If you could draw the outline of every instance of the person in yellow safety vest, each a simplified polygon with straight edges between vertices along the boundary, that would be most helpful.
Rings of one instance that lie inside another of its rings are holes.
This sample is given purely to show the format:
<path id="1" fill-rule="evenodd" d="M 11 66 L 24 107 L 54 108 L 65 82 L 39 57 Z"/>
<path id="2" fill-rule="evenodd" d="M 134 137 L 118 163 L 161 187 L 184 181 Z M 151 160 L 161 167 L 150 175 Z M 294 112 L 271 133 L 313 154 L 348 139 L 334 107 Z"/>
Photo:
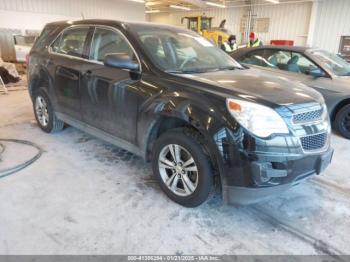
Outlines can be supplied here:
<path id="1" fill-rule="evenodd" d="M 221 45 L 221 49 L 228 53 L 231 53 L 238 49 L 238 47 L 236 41 L 236 36 L 234 35 L 230 35 L 230 36 L 227 41 L 226 41 Z"/>
<path id="2" fill-rule="evenodd" d="M 247 45 L 248 48 L 257 47 L 262 46 L 263 44 L 261 40 L 259 40 L 254 32 L 251 32 L 249 35 L 249 41 Z"/>

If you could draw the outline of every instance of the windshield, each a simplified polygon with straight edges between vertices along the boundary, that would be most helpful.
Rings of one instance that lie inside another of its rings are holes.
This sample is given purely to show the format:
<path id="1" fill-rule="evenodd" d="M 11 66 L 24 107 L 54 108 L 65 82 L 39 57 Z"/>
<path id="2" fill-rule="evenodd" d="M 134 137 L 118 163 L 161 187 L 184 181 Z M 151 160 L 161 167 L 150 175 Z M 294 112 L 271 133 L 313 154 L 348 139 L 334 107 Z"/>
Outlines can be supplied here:
<path id="1" fill-rule="evenodd" d="M 209 41 L 197 34 L 189 31 L 164 28 L 144 28 L 142 29 L 136 28 L 136 35 L 139 41 L 149 56 L 153 63 L 163 70 L 168 72 L 179 73 L 201 73 L 210 71 L 231 70 L 238 68 L 243 68 L 236 61 Z"/>
<path id="2" fill-rule="evenodd" d="M 350 76 L 350 64 L 348 63 L 343 59 L 337 55 L 331 53 L 324 50 L 315 50 L 317 51 L 312 51 L 311 53 L 319 62 L 324 68 L 330 70 L 334 75 L 341 76 Z"/>

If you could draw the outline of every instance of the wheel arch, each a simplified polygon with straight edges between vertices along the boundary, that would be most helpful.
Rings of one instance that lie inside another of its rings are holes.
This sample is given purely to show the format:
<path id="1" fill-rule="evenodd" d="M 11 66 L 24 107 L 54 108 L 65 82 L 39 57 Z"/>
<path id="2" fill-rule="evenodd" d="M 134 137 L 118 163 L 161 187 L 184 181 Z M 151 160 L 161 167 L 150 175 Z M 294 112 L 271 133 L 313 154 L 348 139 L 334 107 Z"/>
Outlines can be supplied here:
<path id="1" fill-rule="evenodd" d="M 31 98 L 33 98 L 33 96 L 36 90 L 37 90 L 40 88 L 44 88 L 48 95 L 49 95 L 49 91 L 51 88 L 52 81 L 51 80 L 49 74 L 46 69 L 43 68 L 43 67 L 39 67 L 35 69 L 35 74 L 34 72 L 28 84 L 29 95 L 30 93 Z"/>
<path id="2" fill-rule="evenodd" d="M 333 124 L 336 118 L 337 113 L 345 106 L 350 104 L 350 97 L 348 98 L 346 98 L 341 101 L 336 105 L 332 111 L 330 117 L 331 115 L 331 121 Z"/>
<path id="3" fill-rule="evenodd" d="M 197 139 L 199 139 L 206 153 L 211 161 L 214 173 L 214 177 L 219 178 L 220 186 L 224 185 L 226 180 L 223 175 L 223 168 L 221 156 L 218 148 L 213 139 L 214 131 L 218 126 L 222 126 L 221 115 L 215 110 L 211 111 L 212 107 L 200 105 L 188 102 L 185 107 L 181 106 L 181 111 L 175 106 L 171 112 L 165 111 L 157 112 L 153 119 L 157 119 L 149 125 L 148 131 L 144 136 L 144 149 L 146 161 L 150 161 L 151 152 L 155 141 L 162 134 L 169 130 L 177 128 L 186 128 L 190 133 L 189 135 L 193 136 Z M 183 105 L 183 101 L 179 103 Z"/>

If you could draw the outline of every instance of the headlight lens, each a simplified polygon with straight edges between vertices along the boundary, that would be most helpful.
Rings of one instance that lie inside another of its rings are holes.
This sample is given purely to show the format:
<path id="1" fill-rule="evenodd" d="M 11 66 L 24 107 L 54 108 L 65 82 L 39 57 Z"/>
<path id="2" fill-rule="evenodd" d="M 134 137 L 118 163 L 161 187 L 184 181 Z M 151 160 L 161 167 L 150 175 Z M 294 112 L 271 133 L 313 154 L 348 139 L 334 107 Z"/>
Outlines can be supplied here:
<path id="1" fill-rule="evenodd" d="M 255 135 L 259 137 L 265 138 L 273 134 L 279 133 L 280 134 L 288 134 L 289 132 L 287 125 L 279 114 L 271 108 L 254 103 L 235 99 L 227 99 L 226 101 L 227 107 L 232 116 L 245 128 L 251 132 Z"/>

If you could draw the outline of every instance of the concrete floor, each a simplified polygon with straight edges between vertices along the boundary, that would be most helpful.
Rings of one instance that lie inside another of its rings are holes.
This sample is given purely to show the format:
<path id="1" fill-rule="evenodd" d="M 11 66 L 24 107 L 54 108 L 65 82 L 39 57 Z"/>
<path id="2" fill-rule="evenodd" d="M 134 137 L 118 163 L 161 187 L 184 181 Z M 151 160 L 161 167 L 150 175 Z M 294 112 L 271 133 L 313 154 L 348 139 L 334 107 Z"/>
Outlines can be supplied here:
<path id="1" fill-rule="evenodd" d="M 13 175 L 0 179 L 0 254 L 218 254 L 350 254 L 350 180 L 349 176 L 350 142 L 333 134 L 333 146 L 336 150 L 334 160 L 330 168 L 320 176 L 314 178 L 276 198 L 260 204 L 248 207 L 224 206 L 217 195 L 206 204 L 194 209 L 186 209 L 170 201 L 161 191 L 152 178 L 150 167 L 134 156 L 70 127 L 57 134 L 51 135 L 42 132 L 35 123 L 30 100 L 26 91 L 14 91 L 7 95 L 0 95 L 0 138 L 12 138 L 29 140 L 41 146 L 45 151 L 41 158 L 32 165 Z M 31 157 L 36 151 L 31 147 L 6 143 L 7 148 L 0 163 L 0 168 L 13 165 Z"/>

